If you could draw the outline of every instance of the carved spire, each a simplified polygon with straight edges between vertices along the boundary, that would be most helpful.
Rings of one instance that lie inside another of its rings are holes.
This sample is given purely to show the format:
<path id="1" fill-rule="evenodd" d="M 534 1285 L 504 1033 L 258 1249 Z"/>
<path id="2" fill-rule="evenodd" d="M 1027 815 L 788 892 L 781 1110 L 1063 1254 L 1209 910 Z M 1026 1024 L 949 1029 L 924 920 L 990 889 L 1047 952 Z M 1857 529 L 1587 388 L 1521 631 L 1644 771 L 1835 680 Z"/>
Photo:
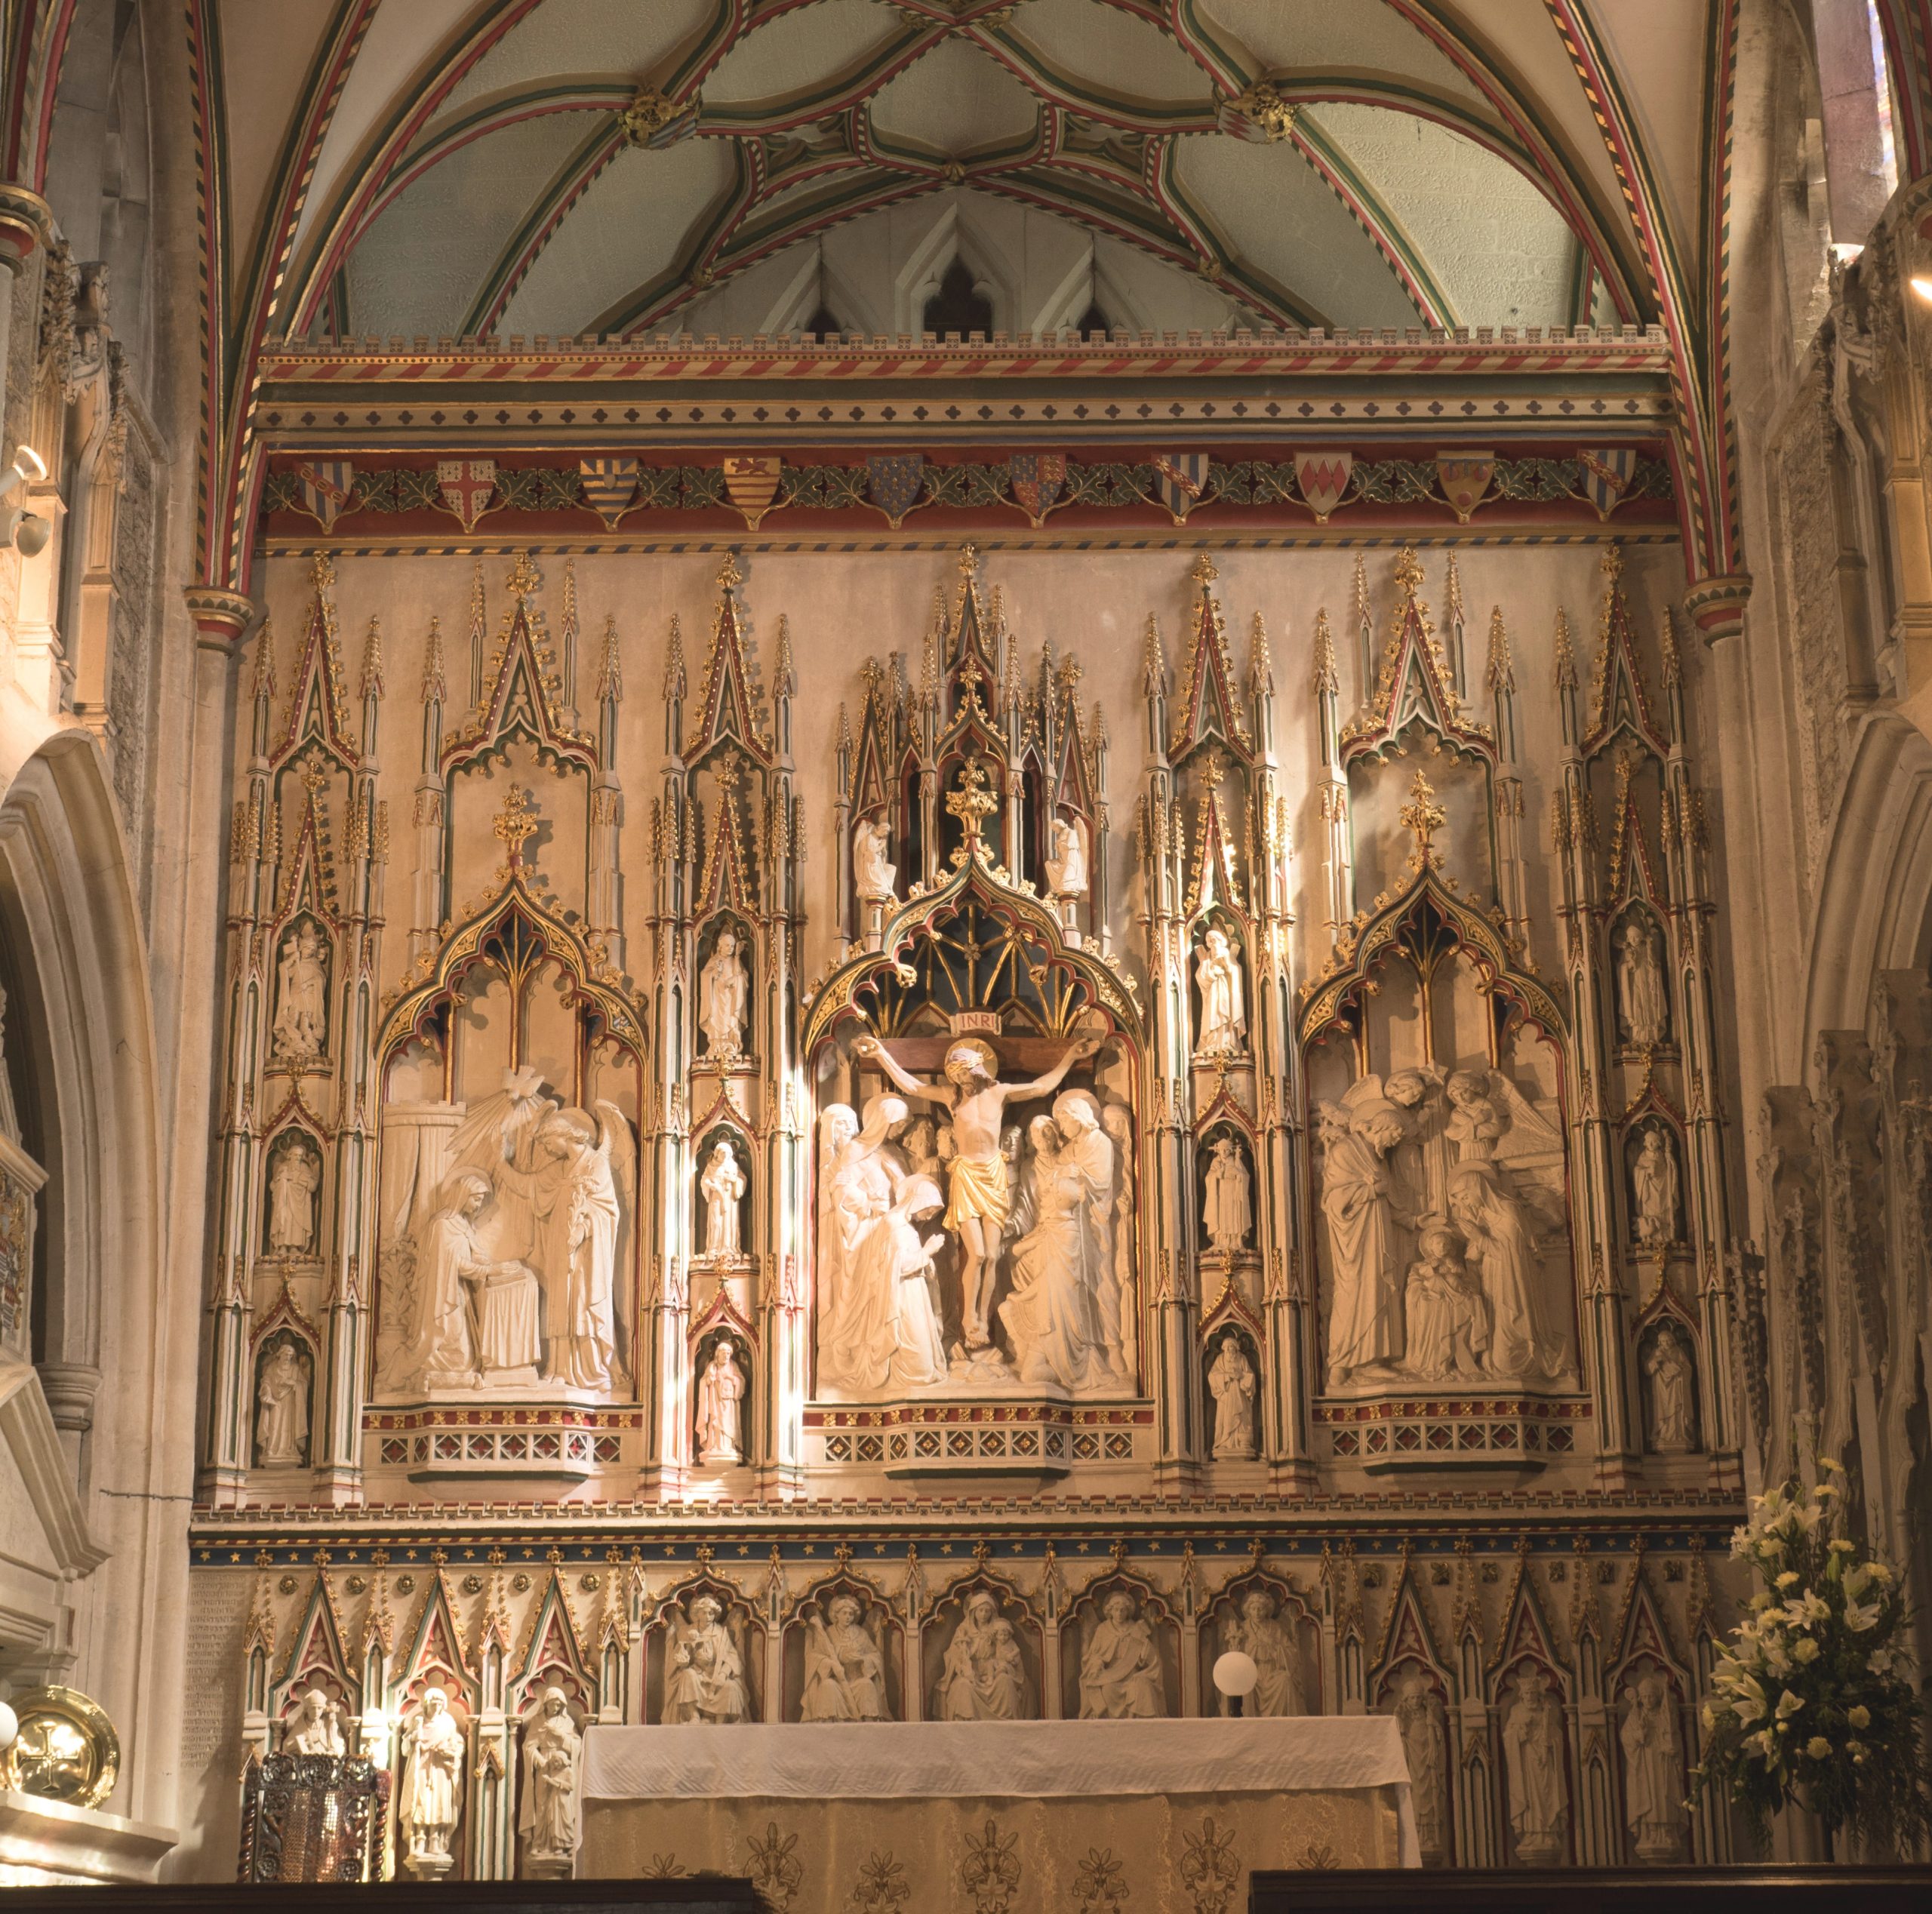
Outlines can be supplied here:
<path id="1" fill-rule="evenodd" d="M 688 694 L 685 654 L 679 615 L 674 611 L 671 616 L 663 679 L 663 695 L 667 700 L 681 700 Z"/>
<path id="2" fill-rule="evenodd" d="M 774 693 L 776 697 L 788 697 L 796 694 L 796 678 L 792 642 L 789 630 L 788 615 L 781 612 L 778 624 Z"/>
<path id="3" fill-rule="evenodd" d="M 1327 611 L 1324 606 L 1318 610 L 1314 635 L 1314 672 L 1312 688 L 1317 695 L 1336 693 L 1339 688 L 1334 640 Z"/>
<path id="4" fill-rule="evenodd" d="M 1143 691 L 1149 697 L 1164 694 L 1168 683 L 1163 645 L 1157 616 L 1151 612 L 1147 617 L 1145 635 Z"/>
<path id="5" fill-rule="evenodd" d="M 473 706 L 481 703 L 485 649 L 488 641 L 487 611 L 482 559 L 479 556 L 475 560 L 468 636 L 471 654 L 471 679 L 470 702 Z"/>
<path id="6" fill-rule="evenodd" d="M 847 706 L 841 700 L 838 709 L 835 749 L 841 752 L 849 750 L 852 743 Z"/>
<path id="7" fill-rule="evenodd" d="M 266 616 L 258 635 L 253 694 L 257 698 L 274 699 L 277 689 L 275 655 L 275 639 L 272 618 Z"/>
<path id="8" fill-rule="evenodd" d="M 1271 650 L 1263 614 L 1258 608 L 1254 614 L 1251 630 L 1251 682 L 1252 691 L 1259 694 L 1272 694 L 1275 690 Z"/>
<path id="9" fill-rule="evenodd" d="M 1463 595 L 1456 553 L 1453 546 L 1448 554 L 1445 593 L 1445 617 L 1452 623 L 1460 623 L 1464 615 Z"/>
<path id="10" fill-rule="evenodd" d="M 1557 614 L 1554 639 L 1555 684 L 1558 691 L 1575 690 L 1578 682 L 1574 647 L 1566 611 L 1559 607 Z"/>
<path id="11" fill-rule="evenodd" d="M 438 615 L 432 614 L 429 635 L 421 693 L 423 704 L 442 703 L 447 696 L 445 645 Z"/>
<path id="12" fill-rule="evenodd" d="M 599 701 L 620 701 L 623 694 L 622 671 L 618 635 L 614 614 L 608 613 L 601 649 L 596 691 Z"/>
<path id="13" fill-rule="evenodd" d="M 361 662 L 359 694 L 364 700 L 380 700 L 384 694 L 384 672 L 383 648 L 379 617 L 372 614 L 367 632 Z"/>
<path id="14" fill-rule="evenodd" d="M 1509 643 L 1500 606 L 1494 605 L 1488 637 L 1486 682 L 1492 694 L 1514 691 L 1513 666 Z"/>

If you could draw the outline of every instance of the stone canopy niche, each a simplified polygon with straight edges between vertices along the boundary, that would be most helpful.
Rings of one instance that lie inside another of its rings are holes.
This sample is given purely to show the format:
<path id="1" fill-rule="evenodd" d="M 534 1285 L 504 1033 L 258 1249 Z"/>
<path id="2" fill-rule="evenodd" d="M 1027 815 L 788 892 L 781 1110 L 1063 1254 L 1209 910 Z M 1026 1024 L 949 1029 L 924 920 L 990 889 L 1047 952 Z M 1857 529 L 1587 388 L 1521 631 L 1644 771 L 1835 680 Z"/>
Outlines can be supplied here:
<path id="1" fill-rule="evenodd" d="M 869 666 L 858 743 L 841 751 L 857 936 L 810 1003 L 803 1050 L 816 1094 L 812 1254 L 816 1331 L 807 1431 L 818 1460 L 882 1465 L 888 1475 L 1049 1474 L 1133 1461 L 1152 1423 L 1145 1403 L 1144 1297 L 1134 1215 L 1118 1205 L 1137 1174 L 1143 1022 L 1127 980 L 1084 925 L 1092 888 L 1089 852 L 1103 829 L 1103 754 L 1088 742 L 1073 696 L 1078 663 L 1043 667 L 1037 696 L 1022 689 L 1011 636 L 983 600 L 971 553 L 965 555 L 956 611 L 935 630 L 911 725 Z M 1104 1417 L 1074 1408 L 1091 1402 L 1115 1405 Z"/>

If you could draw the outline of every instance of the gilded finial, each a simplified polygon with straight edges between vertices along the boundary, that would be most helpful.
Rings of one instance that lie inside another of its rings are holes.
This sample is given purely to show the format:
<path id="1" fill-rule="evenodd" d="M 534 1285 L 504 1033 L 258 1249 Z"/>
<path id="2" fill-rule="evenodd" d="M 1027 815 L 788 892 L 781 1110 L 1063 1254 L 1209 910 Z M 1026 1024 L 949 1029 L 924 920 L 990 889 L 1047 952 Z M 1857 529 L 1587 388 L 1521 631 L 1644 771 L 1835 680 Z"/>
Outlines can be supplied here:
<path id="1" fill-rule="evenodd" d="M 333 588 L 336 581 L 335 569 L 332 561 L 326 552 L 317 552 L 312 561 L 309 575 L 312 586 L 318 594 Z"/>
<path id="2" fill-rule="evenodd" d="M 957 561 L 958 570 L 962 579 L 971 580 L 977 571 L 978 555 L 975 546 L 969 542 L 961 546 Z"/>
<path id="3" fill-rule="evenodd" d="M 258 638 L 254 688 L 255 697 L 273 699 L 277 689 L 275 660 L 275 642 L 272 620 L 265 617 Z"/>
<path id="4" fill-rule="evenodd" d="M 1263 614 L 1257 609 L 1253 615 L 1251 629 L 1251 673 L 1254 688 L 1260 694 L 1272 694 L 1274 689 L 1271 648 Z"/>
<path id="5" fill-rule="evenodd" d="M 1448 555 L 1447 577 L 1445 589 L 1446 616 L 1452 623 L 1460 620 L 1463 614 L 1462 589 L 1456 554 L 1453 547 Z"/>
<path id="6" fill-rule="evenodd" d="M 438 616 L 432 614 L 428 639 L 421 696 L 424 704 L 440 703 L 447 696 L 445 647 Z"/>
<path id="7" fill-rule="evenodd" d="M 1334 643 L 1325 607 L 1318 609 L 1314 637 L 1315 669 L 1312 688 L 1317 694 L 1335 694 L 1339 688 Z"/>
<path id="8" fill-rule="evenodd" d="M 1404 546 L 1398 556 L 1395 568 L 1395 577 L 1398 586 L 1411 600 L 1417 595 L 1423 579 L 1423 567 L 1414 547 Z"/>
<path id="9" fill-rule="evenodd" d="M 1609 588 L 1614 589 L 1620 580 L 1624 561 L 1621 543 L 1612 543 L 1604 547 L 1600 559 L 1600 568 Z"/>
<path id="10" fill-rule="evenodd" d="M 1358 552 L 1355 556 L 1353 578 L 1355 614 L 1358 624 L 1367 626 L 1371 618 L 1364 557 Z"/>
<path id="11" fill-rule="evenodd" d="M 1435 802 L 1433 788 L 1422 771 L 1417 768 L 1411 783 L 1411 801 L 1398 812 L 1398 820 L 1416 838 L 1416 847 L 1409 860 L 1411 869 L 1419 872 L 1427 865 L 1440 865 L 1441 854 L 1432 848 L 1432 835 L 1447 822 L 1446 811 Z"/>
<path id="12" fill-rule="evenodd" d="M 518 553 L 506 580 L 506 587 L 518 602 L 525 600 L 540 586 L 541 575 L 529 552 L 526 551 Z"/>
<path id="13" fill-rule="evenodd" d="M 1500 606 L 1494 606 L 1488 638 L 1486 682 L 1492 694 L 1514 691 L 1513 668 L 1509 640 Z"/>
<path id="14" fill-rule="evenodd" d="M 679 616 L 675 611 L 671 615 L 666 645 L 666 653 L 663 682 L 663 694 L 667 700 L 681 700 L 686 694 L 686 676 L 685 654 Z"/>
<path id="15" fill-rule="evenodd" d="M 717 583 L 721 589 L 729 593 L 743 583 L 743 574 L 738 554 L 735 550 L 727 553 L 718 573 Z"/>
<path id="16" fill-rule="evenodd" d="M 945 799 L 945 808 L 961 821 L 964 841 L 952 856 L 955 864 L 963 864 L 974 852 L 983 854 L 983 832 L 986 818 L 998 808 L 998 799 L 988 787 L 988 780 L 981 759 L 976 755 L 968 759 L 961 771 L 958 787 Z"/>
<path id="17" fill-rule="evenodd" d="M 1166 674 L 1163 645 L 1157 617 L 1150 612 L 1146 620 L 1143 691 L 1149 696 L 1156 695 L 1165 689 Z"/>
<path id="18" fill-rule="evenodd" d="M 622 698 L 622 670 L 618 634 L 614 614 L 608 612 L 600 657 L 596 694 L 600 700 L 618 701 Z"/>
<path id="19" fill-rule="evenodd" d="M 361 669 L 359 696 L 365 700 L 380 699 L 384 695 L 384 671 L 383 649 L 379 617 L 372 614 L 365 639 Z"/>
<path id="20" fill-rule="evenodd" d="M 509 860 L 506 870 L 516 871 L 524 868 L 523 845 L 538 828 L 538 820 L 531 814 L 530 794 L 524 787 L 513 783 L 509 788 L 503 807 L 494 822 L 494 832 L 508 848 Z"/>
<path id="21" fill-rule="evenodd" d="M 1574 689 L 1578 683 L 1573 643 L 1566 610 L 1558 608 L 1554 638 L 1555 682 L 1558 690 Z"/>
<path id="22" fill-rule="evenodd" d="M 1190 569 L 1190 577 L 1201 586 L 1204 592 L 1207 586 L 1218 578 L 1218 571 L 1208 553 L 1204 550 L 1198 554 L 1194 564 Z"/>
<path id="23" fill-rule="evenodd" d="M 781 613 L 778 625 L 774 691 L 776 697 L 789 697 L 795 694 L 796 680 L 792 643 L 787 615 Z"/>

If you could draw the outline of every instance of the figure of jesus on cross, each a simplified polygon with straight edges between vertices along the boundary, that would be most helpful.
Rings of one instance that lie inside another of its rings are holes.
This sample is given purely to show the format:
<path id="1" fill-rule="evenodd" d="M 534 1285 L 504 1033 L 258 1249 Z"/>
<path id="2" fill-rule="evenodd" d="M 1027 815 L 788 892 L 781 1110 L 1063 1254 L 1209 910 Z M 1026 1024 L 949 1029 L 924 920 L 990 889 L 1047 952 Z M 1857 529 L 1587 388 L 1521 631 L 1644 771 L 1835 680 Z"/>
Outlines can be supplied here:
<path id="1" fill-rule="evenodd" d="M 942 1082 L 924 1081 L 906 1072 L 875 1038 L 866 1037 L 854 1045 L 857 1057 L 876 1063 L 906 1097 L 934 1103 L 951 1110 L 956 1153 L 950 1171 L 949 1199 L 943 1224 L 957 1235 L 961 1245 L 961 1324 L 969 1352 L 989 1346 L 989 1311 L 1004 1231 L 1010 1217 L 1011 1197 L 1006 1160 L 1000 1148 L 1005 1104 L 1009 1101 L 1044 1098 L 1057 1090 L 1074 1063 L 1097 1054 L 1101 1043 L 1097 1037 L 1077 1039 L 1053 1068 L 1029 1083 L 1001 1083 L 994 1075 L 999 1060 L 990 1044 L 976 1038 L 961 1038 L 946 1051 Z"/>

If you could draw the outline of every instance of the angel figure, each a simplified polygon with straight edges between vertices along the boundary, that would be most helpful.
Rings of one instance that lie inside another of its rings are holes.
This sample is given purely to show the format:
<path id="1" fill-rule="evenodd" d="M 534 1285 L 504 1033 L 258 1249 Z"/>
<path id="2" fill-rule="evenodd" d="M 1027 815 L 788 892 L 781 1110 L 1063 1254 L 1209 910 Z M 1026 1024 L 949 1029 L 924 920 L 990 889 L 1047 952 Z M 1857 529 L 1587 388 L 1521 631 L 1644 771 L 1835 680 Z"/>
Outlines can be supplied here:
<path id="1" fill-rule="evenodd" d="M 628 1122 L 614 1104 L 598 1101 L 596 1120 L 578 1108 L 556 1111 L 542 1119 L 535 1138 L 537 1167 L 527 1172 L 506 1162 L 495 1165 L 494 1181 L 528 1203 L 535 1223 L 536 1245 L 531 1258 L 543 1283 L 548 1380 L 574 1387 L 606 1390 L 612 1385 L 616 1343 L 614 1304 L 617 1235 L 622 1218 L 617 1179 L 628 1181 L 635 1149 Z"/>
<path id="2" fill-rule="evenodd" d="M 877 1722 L 888 1719 L 882 1651 L 875 1631 L 863 1624 L 860 1603 L 851 1596 L 838 1595 L 829 1600 L 823 1617 L 815 1611 L 808 1615 L 801 1719 L 805 1722 Z"/>
<path id="3" fill-rule="evenodd" d="M 1084 894 L 1088 887 L 1088 860 L 1084 832 L 1078 821 L 1057 818 L 1052 826 L 1052 850 L 1044 860 L 1050 896 L 1069 898 Z"/>
<path id="4" fill-rule="evenodd" d="M 884 819 L 861 819 L 854 827 L 852 854 L 855 885 L 860 898 L 871 901 L 891 901 L 894 897 L 897 867 L 888 860 L 888 826 Z"/>
<path id="5" fill-rule="evenodd" d="M 663 1718 L 667 1723 L 700 1722 L 716 1725 L 745 1720 L 748 1703 L 741 1654 L 716 1599 L 701 1593 L 688 1604 L 688 1620 L 674 1606 L 669 1611 L 670 1660 L 665 1689 Z"/>

